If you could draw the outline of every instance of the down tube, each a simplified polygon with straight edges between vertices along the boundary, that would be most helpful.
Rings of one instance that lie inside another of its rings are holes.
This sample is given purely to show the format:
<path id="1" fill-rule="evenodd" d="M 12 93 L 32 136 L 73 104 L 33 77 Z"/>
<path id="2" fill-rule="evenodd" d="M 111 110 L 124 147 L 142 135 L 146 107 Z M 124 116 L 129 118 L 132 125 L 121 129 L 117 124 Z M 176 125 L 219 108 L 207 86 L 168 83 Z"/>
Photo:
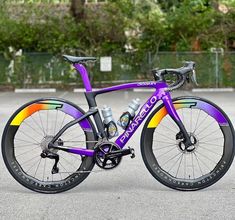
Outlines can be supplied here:
<path id="1" fill-rule="evenodd" d="M 127 129 L 119 136 L 115 142 L 120 148 L 123 148 L 128 141 L 132 136 L 140 125 L 144 120 L 148 114 L 152 109 L 155 105 L 160 99 L 159 97 L 161 97 L 162 90 L 160 89 L 153 93 L 153 94 L 147 101 L 137 114 L 129 125 Z"/>

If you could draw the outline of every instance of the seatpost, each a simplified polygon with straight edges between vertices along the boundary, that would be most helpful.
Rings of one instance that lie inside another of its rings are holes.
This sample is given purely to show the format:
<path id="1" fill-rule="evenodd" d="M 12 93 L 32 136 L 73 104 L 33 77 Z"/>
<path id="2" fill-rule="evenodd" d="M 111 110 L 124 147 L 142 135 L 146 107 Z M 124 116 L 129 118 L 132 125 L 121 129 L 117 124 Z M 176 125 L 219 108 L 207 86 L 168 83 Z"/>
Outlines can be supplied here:
<path id="1" fill-rule="evenodd" d="M 86 92 L 91 92 L 92 90 L 92 89 L 88 75 L 88 73 L 84 65 L 83 65 L 79 63 L 76 63 L 72 65 L 75 67 L 75 68 L 80 74 L 82 78 L 83 83 L 86 90 Z"/>

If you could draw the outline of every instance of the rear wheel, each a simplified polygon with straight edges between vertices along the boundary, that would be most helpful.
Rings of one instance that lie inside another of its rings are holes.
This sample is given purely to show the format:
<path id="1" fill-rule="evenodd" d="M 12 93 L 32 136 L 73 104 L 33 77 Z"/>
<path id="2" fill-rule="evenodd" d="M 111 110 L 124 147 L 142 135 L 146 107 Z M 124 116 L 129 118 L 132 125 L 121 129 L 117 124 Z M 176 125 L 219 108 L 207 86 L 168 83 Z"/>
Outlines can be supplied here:
<path id="1" fill-rule="evenodd" d="M 159 106 L 150 116 L 146 122 L 142 133 L 141 142 L 141 150 L 143 159 L 146 166 L 152 175 L 159 181 L 165 185 L 174 189 L 183 190 L 198 190 L 210 186 L 220 179 L 224 175 L 231 165 L 234 155 L 234 131 L 231 123 L 225 113 L 216 105 L 204 99 L 192 97 L 181 97 L 173 100 L 174 105 L 194 145 L 186 149 L 183 143 L 183 137 L 178 127 L 168 114 L 164 106 Z"/>
<path id="2" fill-rule="evenodd" d="M 82 110 L 73 104 L 64 100 L 56 99 L 42 99 L 28 103 L 17 110 L 9 120 L 5 128 L 2 139 L 2 152 L 5 164 L 12 175 L 19 183 L 28 188 L 35 191 L 45 193 L 56 193 L 68 190 L 74 187 L 83 181 L 88 176 L 94 165 L 93 157 L 82 157 L 78 155 L 56 150 L 51 150 L 51 152 L 59 155 L 59 160 L 58 164 L 59 172 L 52 174 L 52 168 L 55 163 L 54 159 L 47 158 L 42 157 L 42 152 L 48 149 L 47 145 L 58 131 L 66 124 L 70 121 L 80 117 L 85 113 Z M 59 140 L 58 145 L 63 145 L 63 147 L 81 147 L 93 149 L 96 142 L 96 134 L 91 121 L 85 118 L 83 121 L 71 127 L 63 133 Z"/>

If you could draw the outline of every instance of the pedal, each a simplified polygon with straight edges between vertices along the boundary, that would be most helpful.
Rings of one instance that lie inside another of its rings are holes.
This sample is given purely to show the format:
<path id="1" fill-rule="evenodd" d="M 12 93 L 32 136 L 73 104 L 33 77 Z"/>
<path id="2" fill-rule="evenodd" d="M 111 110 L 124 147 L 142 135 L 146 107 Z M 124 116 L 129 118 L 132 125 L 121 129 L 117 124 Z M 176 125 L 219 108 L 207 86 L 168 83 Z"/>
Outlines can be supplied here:
<path id="1" fill-rule="evenodd" d="M 135 158 L 135 153 L 134 149 L 129 147 L 129 148 L 131 152 L 131 157 L 132 159 Z"/>

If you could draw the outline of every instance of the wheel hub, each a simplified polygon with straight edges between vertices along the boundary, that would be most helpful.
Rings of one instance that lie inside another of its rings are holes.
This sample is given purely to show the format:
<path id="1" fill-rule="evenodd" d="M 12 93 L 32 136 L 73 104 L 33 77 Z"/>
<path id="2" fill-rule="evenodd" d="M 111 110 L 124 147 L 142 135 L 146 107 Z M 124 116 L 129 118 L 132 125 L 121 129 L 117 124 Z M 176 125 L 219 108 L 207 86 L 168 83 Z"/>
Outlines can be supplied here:
<path id="1" fill-rule="evenodd" d="M 187 153 L 191 153 L 195 152 L 198 147 L 198 140 L 195 134 L 191 133 L 189 133 L 190 140 L 193 145 L 192 145 L 188 147 L 187 148 L 184 142 L 185 141 L 179 140 L 177 144 L 177 145 L 180 152 Z"/>
<path id="2" fill-rule="evenodd" d="M 40 146 L 43 152 L 44 151 L 49 151 L 55 153 L 59 152 L 58 151 L 58 149 L 50 149 L 48 148 L 48 144 L 50 143 L 54 136 L 50 135 L 46 135 L 48 136 L 45 136 L 42 140 L 40 144 Z M 54 146 L 58 146 L 58 142 L 56 141 L 54 144 Z"/>

